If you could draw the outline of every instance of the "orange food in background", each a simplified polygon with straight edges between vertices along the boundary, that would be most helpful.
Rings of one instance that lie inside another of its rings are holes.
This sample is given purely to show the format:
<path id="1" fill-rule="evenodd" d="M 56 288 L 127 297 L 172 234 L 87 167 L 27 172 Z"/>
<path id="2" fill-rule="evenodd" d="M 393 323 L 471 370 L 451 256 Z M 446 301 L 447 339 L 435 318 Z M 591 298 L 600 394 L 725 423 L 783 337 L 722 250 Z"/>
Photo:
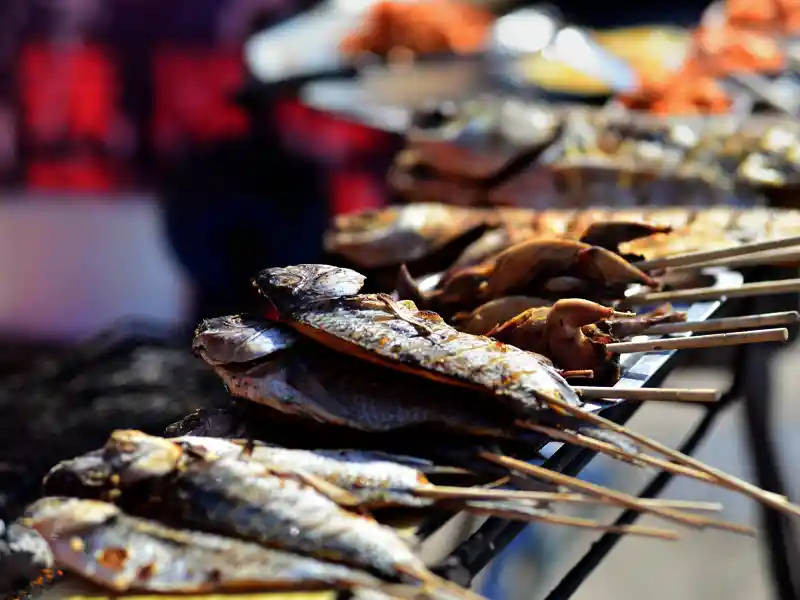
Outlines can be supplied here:
<path id="1" fill-rule="evenodd" d="M 413 3 L 382 1 L 371 6 L 361 27 L 343 40 L 340 47 L 343 52 L 349 55 L 372 53 L 385 56 L 397 51 L 416 53 L 432 53 L 450 51 L 464 53 L 480 50 L 483 46 L 494 18 L 492 14 L 481 9 L 448 0 L 423 0 Z"/>
<path id="2" fill-rule="evenodd" d="M 777 38 L 800 27 L 800 1 L 790 0 L 727 0 L 724 9 L 724 21 L 718 24 L 702 26 L 695 31 L 689 57 L 678 72 L 668 77 L 642 74 L 642 87 L 637 93 L 619 98 L 626 106 L 659 114 L 714 114 L 728 111 L 731 104 L 718 80 L 728 74 L 746 72 L 775 73 L 785 69 L 785 59 Z"/>

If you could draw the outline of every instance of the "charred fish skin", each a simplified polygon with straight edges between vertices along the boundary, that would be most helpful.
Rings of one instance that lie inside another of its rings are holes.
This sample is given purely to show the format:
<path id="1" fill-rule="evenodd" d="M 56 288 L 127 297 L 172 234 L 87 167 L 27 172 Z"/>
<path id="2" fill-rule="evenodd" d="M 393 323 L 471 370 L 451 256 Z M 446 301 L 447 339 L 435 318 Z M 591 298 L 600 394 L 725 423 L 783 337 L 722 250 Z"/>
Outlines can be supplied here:
<path id="1" fill-rule="evenodd" d="M 82 576 L 114 591 L 179 592 L 183 593 L 229 591 L 249 589 L 299 589 L 377 587 L 380 582 L 368 575 L 349 568 L 266 548 L 259 545 L 205 533 L 170 528 L 151 521 L 128 516 L 115 506 L 101 502 L 48 496 L 28 507 L 24 520 L 47 540 L 59 566 Z"/>
<path id="2" fill-rule="evenodd" d="M 406 542 L 391 529 L 367 518 L 348 512 L 331 500 L 293 478 L 271 475 L 263 466 L 236 460 L 220 459 L 215 461 L 195 463 L 186 469 L 161 492 L 162 501 L 187 524 L 215 533 L 231 535 L 274 547 L 361 567 L 387 578 L 402 578 L 404 574 L 416 577 L 426 572 L 424 565 Z"/>
<path id="3" fill-rule="evenodd" d="M 253 320 L 249 325 L 239 325 L 250 333 L 245 335 L 230 328 L 213 327 L 202 332 L 194 341 L 194 351 L 213 368 L 234 395 L 288 414 L 303 416 L 317 421 L 366 431 L 381 432 L 428 424 L 458 431 L 479 431 L 504 436 L 512 421 L 479 401 L 469 401 L 475 392 L 461 390 L 362 362 L 306 340 L 296 340 L 292 346 L 246 364 L 222 364 L 224 359 L 232 355 L 255 356 L 261 348 L 273 346 L 270 341 L 260 341 L 260 337 L 286 339 L 292 330 L 281 324 Z M 249 344 L 256 346 L 253 350 L 240 347 Z"/>
<path id="4" fill-rule="evenodd" d="M 492 393 L 518 414 L 528 416 L 547 407 L 548 397 L 577 406 L 581 405 L 580 399 L 547 359 L 497 342 L 488 338 L 462 333 L 447 325 L 437 314 L 417 311 L 407 303 L 403 314 L 388 310 L 382 298 L 369 295 L 356 295 L 355 282 L 359 273 L 326 265 L 299 265 L 290 267 L 265 269 L 258 276 L 254 283 L 280 313 L 282 317 L 323 343 L 333 344 L 331 337 L 342 348 L 359 349 L 359 357 L 388 365 L 408 366 L 416 374 L 463 384 Z M 348 293 L 337 297 L 336 292 L 345 288 Z M 342 277 L 344 284 L 337 284 L 337 277 Z"/>

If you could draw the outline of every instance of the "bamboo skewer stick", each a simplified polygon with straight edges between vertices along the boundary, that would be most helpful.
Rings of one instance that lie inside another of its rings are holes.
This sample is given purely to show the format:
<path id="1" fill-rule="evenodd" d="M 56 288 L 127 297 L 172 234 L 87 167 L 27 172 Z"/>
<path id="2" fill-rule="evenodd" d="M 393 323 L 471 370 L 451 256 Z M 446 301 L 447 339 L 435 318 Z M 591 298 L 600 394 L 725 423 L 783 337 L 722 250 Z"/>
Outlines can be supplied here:
<path id="1" fill-rule="evenodd" d="M 744 527 L 736 525 L 681 512 L 673 509 L 649 507 L 642 505 L 637 497 L 613 490 L 535 465 L 530 464 L 507 456 L 495 454 L 482 450 L 478 455 L 485 460 L 502 466 L 508 469 L 529 475 L 539 479 L 606 498 L 630 509 L 650 513 L 672 521 L 699 528 L 712 527 L 740 532 Z M 746 528 L 748 532 L 753 530 Z"/>
<path id="2" fill-rule="evenodd" d="M 550 397 L 547 402 L 554 408 L 570 414 L 582 420 L 616 432 L 625 435 L 630 439 L 670 459 L 715 477 L 719 484 L 744 494 L 761 503 L 784 513 L 800 517 L 800 507 L 789 502 L 787 498 L 767 491 L 747 482 L 708 465 L 688 455 L 682 453 L 601 416 L 593 413 L 586 412 L 555 397 Z"/>
<path id="3" fill-rule="evenodd" d="M 628 388 L 606 387 L 573 386 L 574 390 L 584 398 L 620 399 L 624 400 L 643 401 L 688 402 L 713 403 L 720 399 L 722 392 L 715 389 L 689 388 Z"/>
<path id="4" fill-rule="evenodd" d="M 788 338 L 788 330 L 784 328 L 777 328 L 754 331 L 724 333 L 678 338 L 665 338 L 652 340 L 608 343 L 605 347 L 607 351 L 618 354 L 669 350 L 706 348 L 769 342 L 785 342 Z"/>
<path id="5" fill-rule="evenodd" d="M 579 433 L 565 431 L 545 426 L 530 424 L 526 424 L 526 428 L 543 433 L 557 440 L 591 449 L 630 463 L 636 466 L 651 466 L 674 474 L 709 483 L 714 484 L 716 479 L 695 469 L 642 453 L 633 454 L 611 444 Z"/>
<path id="6" fill-rule="evenodd" d="M 693 302 L 718 299 L 724 297 L 728 298 L 791 293 L 800 291 L 800 279 L 786 279 L 788 280 L 749 283 L 736 287 L 719 288 L 711 287 L 659 292 L 652 292 L 633 295 L 624 299 L 619 303 L 627 306 L 638 306 L 650 304 L 658 304 L 666 302 Z"/>
<path id="7" fill-rule="evenodd" d="M 608 504 L 618 506 L 617 502 L 611 502 L 607 499 L 569 492 L 530 491 L 476 488 L 466 488 L 451 486 L 430 485 L 415 489 L 415 495 L 444 500 L 448 499 L 461 500 L 504 500 L 537 503 L 594 504 Z M 642 503 L 648 506 L 700 511 L 719 512 L 722 508 L 721 503 L 662 499 L 642 499 Z"/>
<path id="8" fill-rule="evenodd" d="M 695 270 L 699 268 L 710 267 L 716 267 L 739 268 L 764 265 L 777 264 L 792 264 L 800 262 L 800 252 L 795 248 L 791 248 L 762 252 L 757 252 L 750 254 L 715 260 L 682 266 L 674 267 L 675 270 Z"/>
<path id="9" fill-rule="evenodd" d="M 726 248 L 695 252 L 636 262 L 635 266 L 642 270 L 650 270 L 689 265 L 698 266 L 708 262 L 770 250 L 800 245 L 800 236 L 791 237 L 739 245 Z"/>
<path id="10" fill-rule="evenodd" d="M 511 520 L 529 522 L 542 522 L 546 523 L 620 534 L 654 538 L 669 541 L 675 541 L 681 536 L 675 531 L 640 525 L 620 525 L 606 524 L 593 520 L 577 517 L 544 513 L 538 515 L 530 514 L 522 514 L 509 510 L 500 510 L 476 507 L 467 507 L 467 511 L 474 514 L 505 518 Z"/>
<path id="11" fill-rule="evenodd" d="M 705 321 L 665 323 L 655 325 L 647 329 L 643 334 L 647 335 L 665 335 L 677 333 L 691 332 L 696 333 L 729 331 L 795 324 L 800 322 L 800 312 L 794 311 L 767 313 L 756 315 L 710 319 Z"/>

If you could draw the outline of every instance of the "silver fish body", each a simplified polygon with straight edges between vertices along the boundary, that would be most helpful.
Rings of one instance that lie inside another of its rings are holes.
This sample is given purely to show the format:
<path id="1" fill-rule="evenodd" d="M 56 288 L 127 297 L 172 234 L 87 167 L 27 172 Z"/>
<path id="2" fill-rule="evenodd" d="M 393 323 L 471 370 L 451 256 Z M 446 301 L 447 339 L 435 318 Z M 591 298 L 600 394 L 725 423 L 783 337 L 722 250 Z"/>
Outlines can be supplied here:
<path id="1" fill-rule="evenodd" d="M 352 282 L 356 277 L 349 270 L 323 265 L 300 265 L 290 267 L 265 269 L 255 280 L 259 288 L 286 320 L 291 320 L 295 328 L 321 342 L 356 354 L 361 358 L 409 370 L 420 376 L 458 383 L 492 394 L 518 415 L 528 417 L 546 408 L 550 398 L 576 406 L 581 406 L 580 398 L 546 358 L 498 342 L 489 338 L 459 332 L 434 313 L 418 311 L 410 302 L 402 303 L 403 314 L 390 310 L 384 299 L 375 295 L 348 295 L 335 298 L 332 289 L 326 290 L 311 286 L 307 281 L 336 281 L 338 276 Z M 291 295 L 291 291 L 300 289 L 311 293 Z"/>
<path id="2" fill-rule="evenodd" d="M 49 543 L 59 567 L 82 576 L 108 589 L 119 592 L 127 591 L 201 593 L 258 589 L 308 589 L 378 587 L 380 582 L 368 574 L 340 565 L 332 564 L 238 540 L 211 534 L 168 527 L 155 522 L 129 516 L 113 505 L 96 501 L 49 497 L 35 503 L 26 510 L 25 522 L 38 531 Z"/>
<path id="3" fill-rule="evenodd" d="M 372 520 L 349 512 L 313 488 L 294 478 L 272 474 L 264 465 L 233 459 L 221 459 L 195 463 L 182 470 L 178 476 L 161 490 L 162 502 L 184 522 L 200 529 L 250 540 L 266 545 L 360 567 L 390 578 L 411 578 L 418 581 L 426 578 L 428 571 L 407 542 L 391 529 Z"/>
<path id="4" fill-rule="evenodd" d="M 260 337 L 276 337 L 282 340 L 288 339 L 291 330 L 285 325 L 263 321 L 248 327 L 259 332 L 257 337 L 234 334 L 229 342 L 225 339 L 230 334 L 215 325 L 216 319 L 209 319 L 199 328 L 194 344 L 195 352 L 208 362 L 225 383 L 233 395 L 267 406 L 283 413 L 297 415 L 323 422 L 371 432 L 387 431 L 412 426 L 431 424 L 461 431 L 478 431 L 503 436 L 511 424 L 510 416 L 484 402 L 480 393 L 456 388 L 380 367 L 368 364 L 305 339 L 300 339 L 276 352 L 262 356 L 261 360 L 244 364 L 222 364 L 222 359 L 237 351 L 227 348 L 238 343 L 253 344 L 260 348 L 268 347 L 271 343 L 259 341 Z M 252 356 L 258 352 L 245 349 L 238 354 Z"/>

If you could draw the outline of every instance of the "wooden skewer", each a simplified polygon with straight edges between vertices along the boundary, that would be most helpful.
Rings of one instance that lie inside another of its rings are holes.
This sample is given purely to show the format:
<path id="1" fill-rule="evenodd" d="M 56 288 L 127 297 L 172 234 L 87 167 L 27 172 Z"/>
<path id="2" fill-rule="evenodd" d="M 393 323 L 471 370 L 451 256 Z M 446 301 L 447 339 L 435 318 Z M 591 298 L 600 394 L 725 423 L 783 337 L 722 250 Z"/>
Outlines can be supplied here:
<path id="1" fill-rule="evenodd" d="M 628 452 L 612 444 L 579 433 L 561 430 L 555 428 L 527 423 L 525 426 L 529 429 L 543 433 L 556 440 L 591 449 L 637 466 L 651 466 L 678 475 L 713 484 L 717 481 L 712 477 L 695 469 L 661 459 L 641 452 L 633 453 Z"/>
<path id="2" fill-rule="evenodd" d="M 720 390 L 696 388 L 628 388 L 606 387 L 573 386 L 574 390 L 585 398 L 601 398 L 640 401 L 692 402 L 711 403 L 718 401 L 722 394 Z"/>
<path id="3" fill-rule="evenodd" d="M 728 525 L 741 529 L 741 527 L 667 508 L 647 506 L 642 505 L 637 497 L 588 482 L 507 456 L 495 454 L 486 451 L 482 451 L 478 454 L 485 460 L 502 466 L 508 469 L 529 475 L 539 479 L 606 498 L 615 503 L 634 510 L 651 513 L 688 526 L 701 528 L 712 526 L 723 528 Z"/>
<path id="4" fill-rule="evenodd" d="M 794 324 L 800 322 L 800 312 L 794 311 L 767 313 L 762 314 L 736 317 L 730 317 L 691 322 L 687 321 L 671 323 L 661 323 L 648 328 L 644 333 L 648 335 L 665 335 L 677 333 L 692 332 L 696 333 L 703 332 L 710 332 L 729 331 Z"/>
<path id="5" fill-rule="evenodd" d="M 719 484 L 746 495 L 760 502 L 765 505 L 790 515 L 800 516 L 800 507 L 791 503 L 783 496 L 767 491 L 706 464 L 688 455 L 684 454 L 597 414 L 586 412 L 577 407 L 555 397 L 549 397 L 548 402 L 553 409 L 570 414 L 582 420 L 616 432 L 625 435 L 630 439 L 652 450 L 681 464 L 691 467 L 714 477 Z"/>
<path id="6" fill-rule="evenodd" d="M 610 343 L 605 346 L 607 351 L 618 354 L 626 353 L 705 348 L 769 342 L 785 342 L 788 338 L 788 330 L 784 328 L 775 328 L 755 331 L 724 333 L 678 338 L 665 338 L 652 340 Z"/>
<path id="7" fill-rule="evenodd" d="M 600 497 L 594 497 L 582 494 L 565 492 L 530 491 L 476 488 L 467 488 L 452 486 L 428 485 L 414 491 L 415 495 L 437 499 L 470 500 L 502 500 L 535 503 L 595 504 L 619 504 Z M 722 505 L 718 503 L 659 499 L 642 499 L 642 503 L 648 506 L 672 508 L 684 510 L 692 510 L 717 512 L 722 509 Z"/>
<path id="8" fill-rule="evenodd" d="M 675 267 L 674 270 L 694 270 L 705 267 L 718 267 L 739 268 L 764 265 L 777 264 L 794 264 L 800 261 L 800 251 L 794 248 L 775 251 L 758 252 L 742 256 L 738 256 L 693 264 Z"/>
<path id="9" fill-rule="evenodd" d="M 800 245 L 800 235 L 786 238 L 745 244 L 725 248 L 687 253 L 661 258 L 635 262 L 635 266 L 642 270 L 652 270 L 673 267 L 691 265 L 696 266 L 711 261 L 741 256 L 757 252 Z"/>
<path id="10" fill-rule="evenodd" d="M 800 291 L 800 279 L 789 279 L 787 280 L 749 283 L 737 287 L 717 288 L 712 287 L 687 289 L 662 292 L 654 292 L 632 295 L 622 300 L 621 304 L 628 306 L 638 306 L 652 304 L 659 304 L 667 302 L 693 302 L 718 299 L 724 297 L 728 298 L 793 293 Z"/>
<path id="11" fill-rule="evenodd" d="M 554 514 L 543 513 L 539 515 L 519 513 L 512 511 L 497 510 L 489 508 L 484 509 L 479 507 L 469 507 L 465 509 L 470 513 L 504 518 L 511 520 L 530 522 L 540 522 L 621 534 L 655 538 L 663 540 L 673 541 L 679 539 L 679 534 L 673 531 L 659 528 L 636 525 L 623 525 L 619 526 L 603 524 L 597 521 L 583 518 Z"/>

